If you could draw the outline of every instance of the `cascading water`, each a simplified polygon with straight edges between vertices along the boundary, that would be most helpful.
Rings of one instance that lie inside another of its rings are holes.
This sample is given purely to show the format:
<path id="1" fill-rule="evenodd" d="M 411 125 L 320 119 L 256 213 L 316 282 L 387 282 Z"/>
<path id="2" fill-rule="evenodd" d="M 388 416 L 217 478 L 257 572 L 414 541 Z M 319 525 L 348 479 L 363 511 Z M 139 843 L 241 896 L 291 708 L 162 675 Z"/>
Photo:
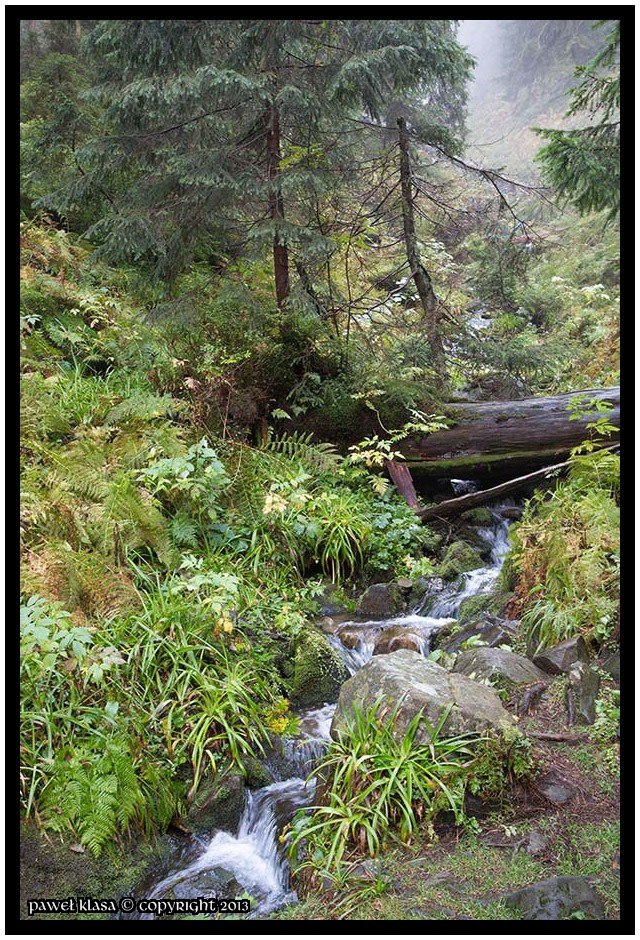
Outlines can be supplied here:
<path id="1" fill-rule="evenodd" d="M 431 617 L 454 618 L 464 600 L 477 595 L 489 592 L 495 585 L 509 548 L 508 531 L 510 522 L 500 514 L 499 509 L 511 508 L 515 505 L 513 500 L 506 500 L 491 509 L 495 524 L 491 526 L 477 528 L 477 532 L 491 550 L 490 563 L 486 566 L 469 571 L 462 576 L 463 582 L 461 587 L 457 584 L 446 588 L 434 598 L 427 598 L 424 605 Z"/>
<path id="2" fill-rule="evenodd" d="M 172 871 L 141 886 L 138 896 L 147 898 L 238 897 L 244 893 L 253 899 L 250 917 L 263 916 L 298 898 L 289 888 L 289 868 L 277 835 L 300 807 L 311 805 L 316 783 L 311 775 L 326 751 L 330 740 L 329 731 L 336 704 L 327 704 L 322 707 L 308 710 L 300 715 L 299 734 L 295 739 L 281 739 L 279 754 L 268 755 L 264 762 L 276 781 L 250 793 L 236 834 L 219 830 L 208 841 L 194 836 L 188 848 L 179 848 Z M 511 499 L 492 506 L 493 525 L 476 528 L 490 552 L 489 564 L 462 575 L 463 583 L 445 587 L 435 595 L 428 593 L 411 613 L 381 621 L 363 620 L 342 621 L 340 631 L 351 630 L 353 646 L 347 648 L 336 635 L 328 634 L 327 638 L 353 675 L 373 657 L 377 638 L 383 631 L 396 628 L 411 633 L 423 655 L 428 655 L 434 637 L 442 627 L 454 621 L 460 605 L 466 598 L 489 591 L 494 586 L 508 548 L 508 522 L 499 511 L 515 505 Z M 457 492 L 473 492 L 474 484 L 470 481 L 451 481 Z M 138 917 L 153 918 L 149 913 Z"/>

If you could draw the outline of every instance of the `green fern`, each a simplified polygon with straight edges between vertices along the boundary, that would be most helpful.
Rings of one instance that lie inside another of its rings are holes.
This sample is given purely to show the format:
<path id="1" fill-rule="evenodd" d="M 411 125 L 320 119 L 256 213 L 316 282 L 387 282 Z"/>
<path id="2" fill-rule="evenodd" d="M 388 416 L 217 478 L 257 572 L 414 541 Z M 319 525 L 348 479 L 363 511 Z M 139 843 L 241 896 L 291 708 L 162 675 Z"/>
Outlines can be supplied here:
<path id="1" fill-rule="evenodd" d="M 196 547 L 198 543 L 196 524 L 184 512 L 179 512 L 171 520 L 169 524 L 169 531 L 172 539 L 175 545 L 181 547 Z"/>
<path id="2" fill-rule="evenodd" d="M 80 748 L 71 755 L 58 754 L 54 761 L 50 780 L 39 801 L 39 812 L 46 827 L 55 831 L 71 830 L 96 857 L 118 835 L 126 832 L 131 824 L 135 823 L 148 829 L 153 824 L 145 794 L 149 787 L 150 775 L 146 772 L 147 780 L 141 779 L 126 743 L 116 740 L 107 743 L 103 753 Z M 177 802 L 170 787 L 159 804 L 162 823 L 177 810 Z M 150 779 L 166 788 L 167 780 L 160 781 L 158 771 Z"/>
<path id="3" fill-rule="evenodd" d="M 281 454 L 290 460 L 297 461 L 307 470 L 317 472 L 333 472 L 341 465 L 343 458 L 336 450 L 335 446 L 328 442 L 312 443 L 313 433 L 296 432 L 290 433 L 284 433 L 268 440 L 264 446 L 264 450 L 274 453 Z"/>
<path id="4" fill-rule="evenodd" d="M 120 425 L 128 423 L 143 423 L 185 410 L 185 404 L 167 395 L 153 395 L 149 393 L 140 393 L 125 399 L 111 409 L 105 418 L 105 425 Z"/>

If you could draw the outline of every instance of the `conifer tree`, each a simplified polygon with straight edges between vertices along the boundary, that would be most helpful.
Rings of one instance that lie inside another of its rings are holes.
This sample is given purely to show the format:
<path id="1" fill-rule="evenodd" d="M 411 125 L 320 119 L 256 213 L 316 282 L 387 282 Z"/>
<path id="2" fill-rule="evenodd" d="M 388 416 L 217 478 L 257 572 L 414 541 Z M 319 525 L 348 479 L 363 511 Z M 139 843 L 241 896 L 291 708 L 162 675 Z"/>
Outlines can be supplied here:
<path id="1" fill-rule="evenodd" d="M 568 131 L 541 129 L 536 130 L 549 143 L 536 155 L 546 179 L 562 197 L 582 214 L 594 211 L 609 210 L 610 219 L 620 210 L 620 84 L 619 65 L 620 21 L 614 21 L 614 26 L 607 38 L 604 48 L 587 64 L 576 69 L 576 76 L 582 80 L 571 90 L 568 116 L 581 115 L 589 120 L 586 126 Z M 599 21 L 598 26 L 608 21 Z"/>

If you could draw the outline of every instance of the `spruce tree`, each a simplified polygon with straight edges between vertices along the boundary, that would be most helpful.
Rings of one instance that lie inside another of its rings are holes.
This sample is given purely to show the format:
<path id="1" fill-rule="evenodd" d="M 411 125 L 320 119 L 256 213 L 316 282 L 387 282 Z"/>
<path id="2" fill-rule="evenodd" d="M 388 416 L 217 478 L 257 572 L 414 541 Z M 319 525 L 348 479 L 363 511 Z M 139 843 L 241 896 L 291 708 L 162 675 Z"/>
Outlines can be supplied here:
<path id="1" fill-rule="evenodd" d="M 572 130 L 537 129 L 538 133 L 549 142 L 537 155 L 545 178 L 565 201 L 572 205 L 582 214 L 594 211 L 609 210 L 609 218 L 614 217 L 620 210 L 620 86 L 619 63 L 620 21 L 613 21 L 614 25 L 601 51 L 587 64 L 576 69 L 576 76 L 582 80 L 571 90 L 568 116 L 580 115 L 589 121 L 585 126 Z M 608 21 L 600 21 L 599 26 Z"/>

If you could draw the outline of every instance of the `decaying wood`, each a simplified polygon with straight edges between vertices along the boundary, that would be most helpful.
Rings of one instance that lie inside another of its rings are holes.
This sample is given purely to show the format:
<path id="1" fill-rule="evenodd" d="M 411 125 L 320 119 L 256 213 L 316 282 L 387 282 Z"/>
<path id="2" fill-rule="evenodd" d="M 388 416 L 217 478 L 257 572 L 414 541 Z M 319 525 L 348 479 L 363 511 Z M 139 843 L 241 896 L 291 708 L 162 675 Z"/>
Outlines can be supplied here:
<path id="1" fill-rule="evenodd" d="M 387 469 L 398 490 L 421 519 L 441 518 L 489 503 L 505 495 L 530 486 L 552 476 L 565 472 L 571 465 L 572 461 L 568 460 L 541 469 L 483 490 L 442 501 L 434 506 L 420 509 L 410 470 L 407 465 L 392 461 L 386 461 Z M 619 450 L 619 443 L 600 449 L 611 451 Z"/>
<path id="2" fill-rule="evenodd" d="M 545 690 L 548 686 L 551 680 L 546 681 L 541 681 L 530 686 L 524 690 L 523 694 L 518 706 L 518 715 L 523 716 L 527 715 L 534 702 Z"/>
<path id="3" fill-rule="evenodd" d="M 444 404 L 440 410 L 452 423 L 451 427 L 423 437 L 409 437 L 399 445 L 408 465 L 422 476 L 474 479 L 511 479 L 568 458 L 570 450 L 590 436 L 587 425 L 600 415 L 591 408 L 574 418 L 567 407 L 578 395 L 585 401 L 608 401 L 613 407 L 602 415 L 618 429 L 620 421 L 620 387 L 576 391 L 557 396 L 530 398 L 514 401 Z M 610 437 L 611 442 L 619 442 L 619 433 Z"/>
<path id="4" fill-rule="evenodd" d="M 581 743 L 588 738 L 584 735 L 576 735 L 560 733 L 546 733 L 527 730 L 526 732 L 526 736 L 535 738 L 539 740 L 554 742 L 561 742 L 571 744 Z"/>
<path id="5" fill-rule="evenodd" d="M 406 464 L 390 460 L 385 461 L 387 471 L 391 479 L 398 491 L 404 498 L 410 507 L 420 512 L 420 506 L 410 471 Z"/>

